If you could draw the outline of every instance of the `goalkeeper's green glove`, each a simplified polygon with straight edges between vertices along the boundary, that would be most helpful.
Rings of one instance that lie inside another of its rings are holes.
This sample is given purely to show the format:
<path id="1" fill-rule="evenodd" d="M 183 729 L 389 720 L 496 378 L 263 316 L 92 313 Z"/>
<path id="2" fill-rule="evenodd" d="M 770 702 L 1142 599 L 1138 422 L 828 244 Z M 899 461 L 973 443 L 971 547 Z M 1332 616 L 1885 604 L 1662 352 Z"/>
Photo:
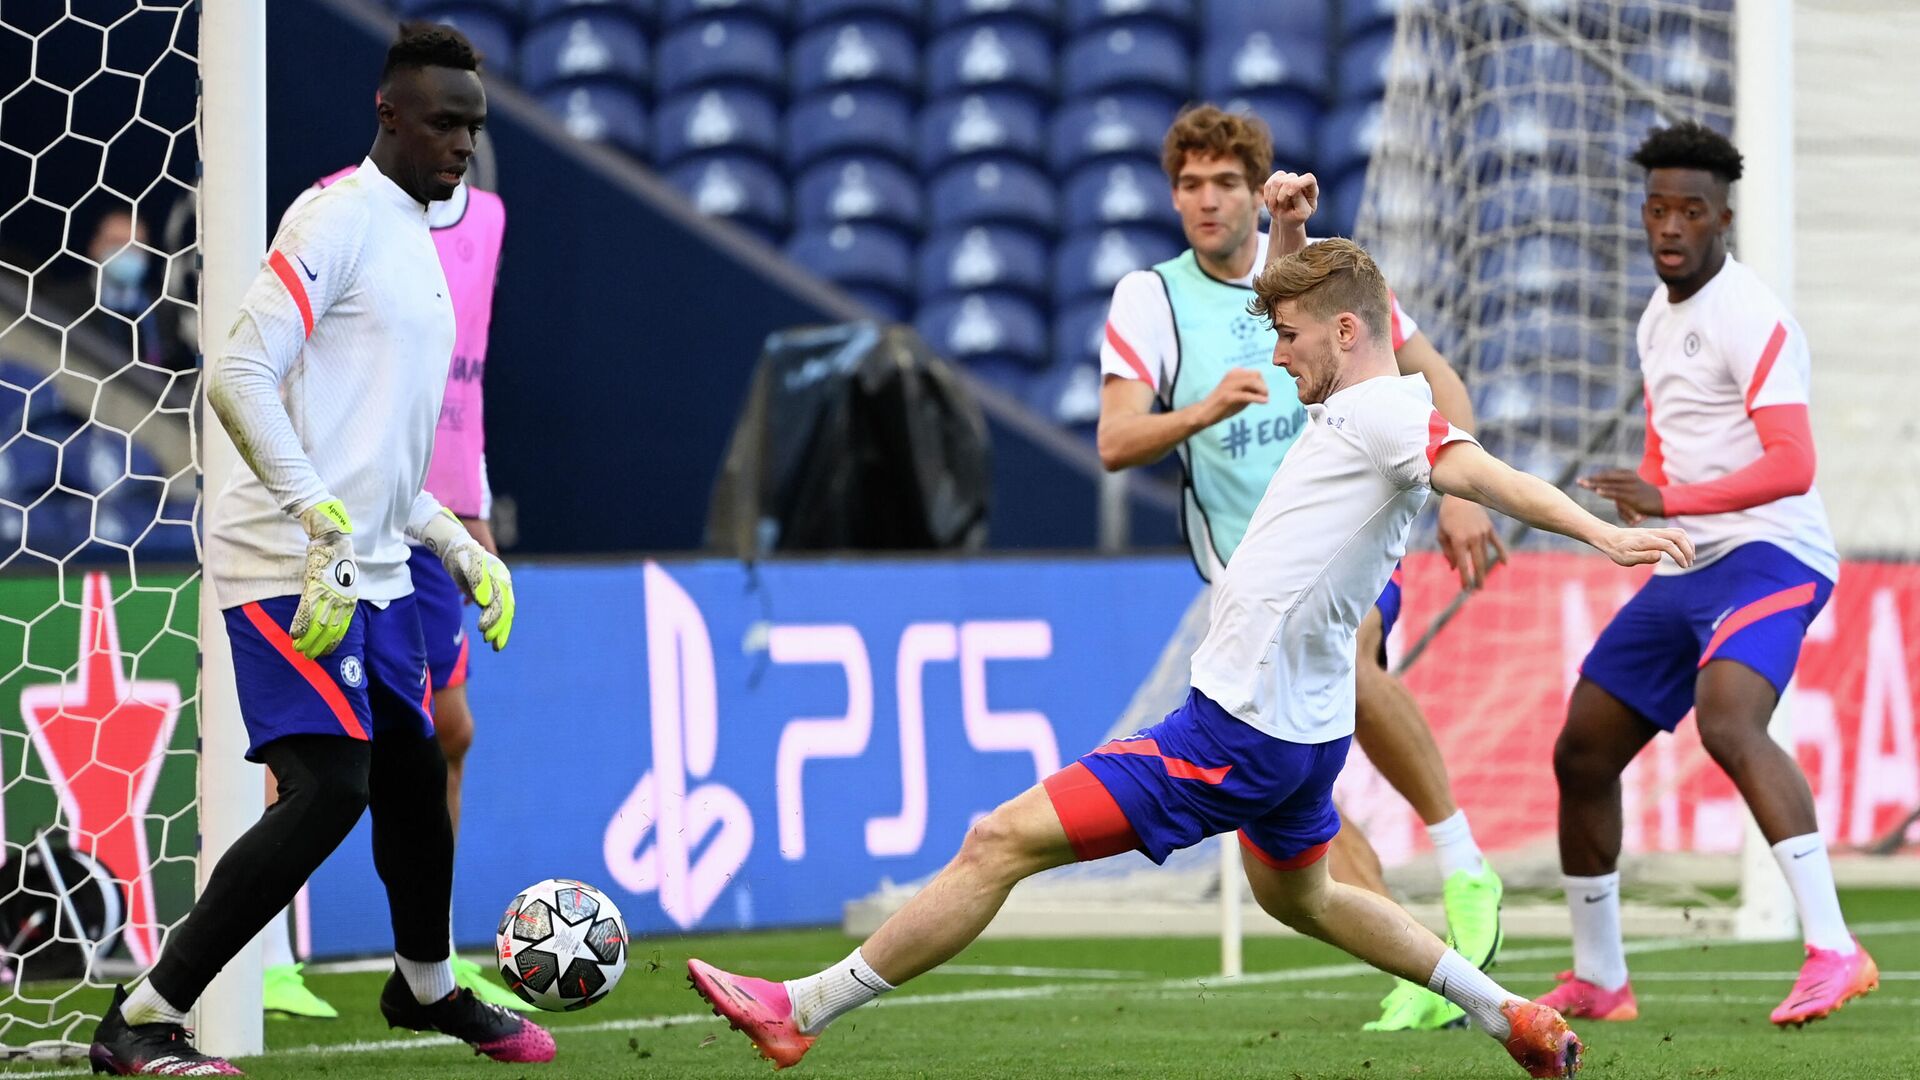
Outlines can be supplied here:
<path id="1" fill-rule="evenodd" d="M 351 539 L 353 527 L 343 504 L 337 499 L 329 499 L 300 514 L 299 521 L 309 536 L 301 600 L 288 630 L 297 651 L 311 660 L 328 654 L 337 647 L 349 629 L 357 602 L 358 571 Z"/>
<path id="2" fill-rule="evenodd" d="M 496 652 L 506 646 L 513 625 L 515 601 L 510 573 L 502 561 L 484 548 L 450 510 L 441 508 L 424 527 L 408 530 L 410 536 L 439 558 L 451 577 L 482 611 L 478 624 L 483 638 Z"/>

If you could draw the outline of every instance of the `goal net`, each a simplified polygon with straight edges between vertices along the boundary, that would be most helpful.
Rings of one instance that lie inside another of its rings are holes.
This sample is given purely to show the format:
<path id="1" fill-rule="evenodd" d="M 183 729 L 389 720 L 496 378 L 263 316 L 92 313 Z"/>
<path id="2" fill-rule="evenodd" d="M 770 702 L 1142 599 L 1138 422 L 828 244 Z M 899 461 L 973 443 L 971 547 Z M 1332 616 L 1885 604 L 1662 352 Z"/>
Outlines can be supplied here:
<path id="1" fill-rule="evenodd" d="M 111 986 L 146 967 L 195 895 L 199 568 L 194 535 L 198 479 L 194 415 L 197 375 L 196 232 L 198 4 L 190 0 L 105 3 L 86 0 L 9 0 L 0 16 L 0 1055 L 12 1058 L 80 1053 Z"/>
<path id="2" fill-rule="evenodd" d="M 1655 284 L 1638 216 L 1640 178 L 1629 157 L 1649 128 L 1691 118 L 1732 131 L 1733 5 L 1692 0 L 1411 0 L 1400 7 L 1383 102 L 1362 121 L 1374 146 L 1356 231 L 1380 259 L 1403 304 L 1460 371 L 1473 394 L 1484 443 L 1507 461 L 1568 488 L 1583 470 L 1638 463 L 1643 424 L 1633 327 Z M 1611 612 L 1639 582 L 1536 533 L 1512 533 L 1513 563 L 1451 616 L 1459 584 L 1433 549 L 1431 512 L 1420 524 L 1406 568 L 1407 603 L 1390 648 L 1429 717 L 1477 836 L 1512 887 L 1554 885 L 1552 744 L 1579 659 Z M 1177 855 L 1162 869 L 1134 857 L 1055 871 L 1015 890 L 1006 922 L 1062 932 L 1097 933 L 1111 923 L 1153 932 L 1232 926 L 1221 910 L 1222 854 L 1207 846 Z M 1695 737 L 1662 741 L 1628 776 L 1632 850 L 1687 849 L 1692 837 L 1722 829 L 1738 849 L 1744 811 L 1701 820 L 1697 786 L 1707 761 Z M 1426 834 L 1409 806 L 1367 764 L 1357 748 L 1336 792 L 1344 815 L 1369 833 L 1397 888 L 1431 897 L 1441 882 L 1422 860 Z M 1205 606 L 1196 604 L 1113 735 L 1126 735 L 1157 720 L 1185 692 L 1188 656 L 1204 628 Z M 1727 930 L 1729 921 L 1648 908 L 1627 931 Z M 1564 908 L 1543 892 L 1537 920 L 1510 903 L 1508 933 L 1563 932 Z M 1684 809 L 1692 832 L 1680 840 L 1663 832 Z M 1677 886 L 1698 904 L 1698 881 Z M 1248 914 L 1249 933 L 1270 926 Z"/>

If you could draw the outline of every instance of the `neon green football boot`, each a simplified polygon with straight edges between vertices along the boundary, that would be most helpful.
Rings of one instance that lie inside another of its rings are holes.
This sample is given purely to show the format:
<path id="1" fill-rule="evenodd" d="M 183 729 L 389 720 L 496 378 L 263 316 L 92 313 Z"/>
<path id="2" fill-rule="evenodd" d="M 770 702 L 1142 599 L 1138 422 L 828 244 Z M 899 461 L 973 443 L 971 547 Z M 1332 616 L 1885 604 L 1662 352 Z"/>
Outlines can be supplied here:
<path id="1" fill-rule="evenodd" d="M 531 1013 L 537 1011 L 536 1007 L 528 1003 L 506 988 L 499 985 L 487 977 L 485 971 L 479 963 L 455 954 L 450 958 L 457 986 L 471 991 L 484 1002 L 521 1013 Z"/>
<path id="2" fill-rule="evenodd" d="M 1449 931 L 1449 944 L 1469 961 L 1484 971 L 1493 968 L 1502 940 L 1500 921 L 1503 886 L 1500 879 L 1490 866 L 1483 862 L 1480 872 L 1456 871 L 1447 877 L 1443 889 L 1443 905 Z"/>
<path id="3" fill-rule="evenodd" d="M 312 992 L 306 985 L 302 973 L 305 964 L 294 964 L 269 966 L 263 969 L 263 1009 L 269 1016 L 313 1019 L 336 1019 L 339 1015 L 335 1008 Z"/>
<path id="4" fill-rule="evenodd" d="M 1463 1009 L 1428 989 L 1405 980 L 1396 980 L 1395 988 L 1381 1001 L 1382 1013 L 1380 1019 L 1366 1023 L 1362 1029 L 1367 1031 L 1427 1031 L 1466 1026 L 1466 1015 Z"/>

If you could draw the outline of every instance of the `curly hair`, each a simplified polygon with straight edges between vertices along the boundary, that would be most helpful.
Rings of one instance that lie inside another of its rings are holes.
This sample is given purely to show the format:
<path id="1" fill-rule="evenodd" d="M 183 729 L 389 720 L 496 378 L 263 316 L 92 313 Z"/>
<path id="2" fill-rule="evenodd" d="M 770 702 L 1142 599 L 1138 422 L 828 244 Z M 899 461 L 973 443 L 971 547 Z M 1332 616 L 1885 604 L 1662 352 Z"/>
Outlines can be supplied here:
<path id="1" fill-rule="evenodd" d="M 1708 127 L 1695 121 L 1684 121 L 1668 127 L 1656 129 L 1649 133 L 1632 157 L 1634 162 L 1649 171 L 1662 168 L 1696 169 L 1708 172 L 1729 184 L 1740 179 L 1743 172 L 1743 157 L 1730 140 Z"/>
<path id="2" fill-rule="evenodd" d="M 1306 313 L 1321 320 L 1346 312 L 1354 313 L 1376 338 L 1389 338 L 1391 320 L 1389 290 L 1378 266 L 1363 248 L 1349 240 L 1335 238 L 1312 243 L 1300 251 L 1268 265 L 1254 280 L 1255 298 L 1248 304 L 1248 312 L 1272 326 L 1277 305 L 1289 300 L 1297 301 Z"/>
<path id="3" fill-rule="evenodd" d="M 1227 112 L 1212 104 L 1201 104 L 1182 111 L 1168 131 L 1163 142 L 1162 164 L 1170 182 L 1176 183 L 1188 153 L 1237 158 L 1242 166 L 1250 188 L 1258 188 L 1271 172 L 1274 155 L 1270 129 L 1264 121 L 1254 116 Z"/>
<path id="4" fill-rule="evenodd" d="M 396 71 L 416 70 L 428 67 L 445 67 L 459 70 L 478 71 L 482 58 L 469 40 L 458 30 L 448 25 L 421 21 L 409 21 L 400 26 L 398 35 L 389 47 L 381 75 L 381 85 L 386 85 Z"/>

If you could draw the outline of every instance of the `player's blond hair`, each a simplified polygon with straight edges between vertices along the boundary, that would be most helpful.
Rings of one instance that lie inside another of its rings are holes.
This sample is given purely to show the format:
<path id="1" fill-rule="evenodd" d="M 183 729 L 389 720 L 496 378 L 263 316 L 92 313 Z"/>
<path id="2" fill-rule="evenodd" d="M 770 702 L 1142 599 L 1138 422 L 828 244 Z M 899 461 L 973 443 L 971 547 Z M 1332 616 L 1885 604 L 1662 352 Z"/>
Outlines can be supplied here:
<path id="1" fill-rule="evenodd" d="M 1321 320 L 1352 311 L 1376 338 L 1390 340 L 1391 302 L 1383 273 L 1365 250 L 1350 240 L 1335 238 L 1314 243 L 1267 266 L 1254 281 L 1255 299 L 1248 304 L 1248 312 L 1272 325 L 1278 304 L 1294 300 L 1305 313 Z"/>
<path id="2" fill-rule="evenodd" d="M 1257 117 L 1227 112 L 1212 104 L 1201 104 L 1182 111 L 1164 137 L 1162 163 L 1170 183 L 1177 184 L 1180 172 L 1189 154 L 1237 159 L 1251 189 L 1258 189 L 1271 171 L 1274 156 L 1272 137 L 1268 125 Z"/>

